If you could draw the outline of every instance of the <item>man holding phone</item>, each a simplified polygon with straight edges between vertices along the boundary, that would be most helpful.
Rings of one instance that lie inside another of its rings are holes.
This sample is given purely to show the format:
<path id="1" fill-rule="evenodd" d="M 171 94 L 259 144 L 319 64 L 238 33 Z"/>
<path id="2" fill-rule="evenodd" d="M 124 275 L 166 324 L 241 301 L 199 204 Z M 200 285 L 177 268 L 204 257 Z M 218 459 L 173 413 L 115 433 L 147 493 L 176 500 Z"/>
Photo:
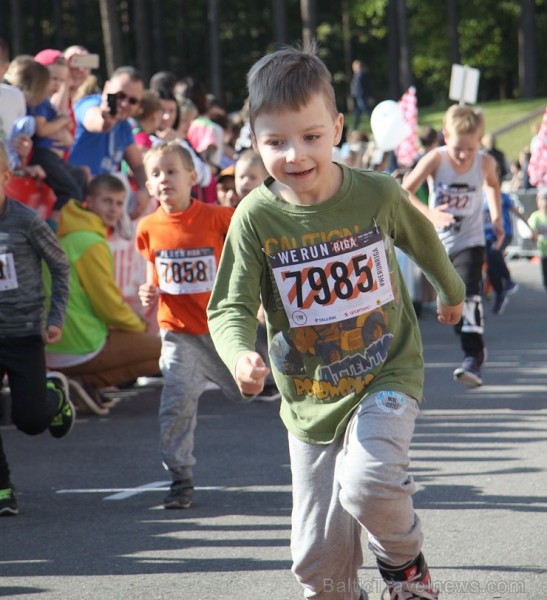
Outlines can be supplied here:
<path id="1" fill-rule="evenodd" d="M 115 70 L 110 79 L 106 82 L 102 93 L 84 97 L 74 104 L 74 112 L 76 124 L 75 140 L 69 155 L 69 162 L 79 165 L 87 165 L 93 176 L 103 173 L 114 173 L 119 171 L 122 159 L 126 161 L 131 168 L 138 190 L 130 207 L 129 215 L 133 220 L 142 214 L 149 202 L 149 195 L 145 186 L 145 177 L 142 161 L 142 154 L 134 142 L 131 126 L 128 119 L 136 113 L 144 88 L 142 77 L 134 67 L 124 66 Z"/>

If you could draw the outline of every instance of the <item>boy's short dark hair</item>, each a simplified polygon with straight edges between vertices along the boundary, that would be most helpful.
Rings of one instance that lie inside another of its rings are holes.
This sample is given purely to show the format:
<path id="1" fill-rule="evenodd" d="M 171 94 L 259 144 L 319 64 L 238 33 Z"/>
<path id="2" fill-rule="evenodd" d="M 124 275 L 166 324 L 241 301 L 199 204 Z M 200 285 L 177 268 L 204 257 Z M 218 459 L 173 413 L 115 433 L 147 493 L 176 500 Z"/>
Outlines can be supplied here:
<path id="1" fill-rule="evenodd" d="M 256 117 L 263 112 L 271 112 L 287 109 L 298 110 L 305 106 L 311 97 L 316 94 L 320 94 L 324 97 L 327 107 L 335 118 L 338 113 L 331 75 L 327 67 L 318 56 L 316 45 L 312 44 L 309 48 L 299 49 L 292 47 L 286 47 L 263 57 L 252 66 L 247 76 L 247 85 L 249 93 L 249 123 L 253 130 Z"/>
<path id="2" fill-rule="evenodd" d="M 127 191 L 124 182 L 117 176 L 108 173 L 104 173 L 96 176 L 92 179 L 88 186 L 87 195 L 93 197 L 101 190 L 105 188 L 114 193 Z"/>

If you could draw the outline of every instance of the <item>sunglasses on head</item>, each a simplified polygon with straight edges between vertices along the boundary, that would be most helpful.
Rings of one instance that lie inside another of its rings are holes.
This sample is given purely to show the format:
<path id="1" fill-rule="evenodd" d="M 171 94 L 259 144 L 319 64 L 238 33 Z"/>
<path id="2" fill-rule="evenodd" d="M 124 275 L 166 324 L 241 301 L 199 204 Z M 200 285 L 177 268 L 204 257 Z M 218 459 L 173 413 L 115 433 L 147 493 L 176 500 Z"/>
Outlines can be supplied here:
<path id="1" fill-rule="evenodd" d="M 126 101 L 131 105 L 136 105 L 140 103 L 140 100 L 137 98 L 132 96 L 128 96 L 126 93 L 122 91 L 118 91 L 116 94 L 116 99 L 119 101 Z"/>

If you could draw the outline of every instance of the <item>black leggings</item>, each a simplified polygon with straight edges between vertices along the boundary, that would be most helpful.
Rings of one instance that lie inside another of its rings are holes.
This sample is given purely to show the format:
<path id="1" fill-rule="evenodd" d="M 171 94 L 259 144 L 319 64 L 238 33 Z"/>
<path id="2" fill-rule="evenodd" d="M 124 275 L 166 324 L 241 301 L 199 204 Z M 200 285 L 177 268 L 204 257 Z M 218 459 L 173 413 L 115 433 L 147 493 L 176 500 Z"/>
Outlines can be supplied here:
<path id="1" fill-rule="evenodd" d="M 456 331 L 460 334 L 461 340 L 461 346 L 465 356 L 479 356 L 484 349 L 484 343 L 482 331 L 484 325 L 483 320 L 482 301 L 480 297 L 482 290 L 482 272 L 485 255 L 485 250 L 483 246 L 478 246 L 465 249 L 455 254 L 450 256 L 450 258 L 456 270 L 462 279 L 466 287 L 466 304 L 476 304 L 471 310 L 473 311 L 472 319 L 482 332 L 465 332 L 465 326 L 462 330 L 463 320 L 456 326 Z M 476 301 L 472 298 L 480 298 Z M 469 306 L 465 307 L 469 310 Z"/>
<path id="2" fill-rule="evenodd" d="M 7 372 L 11 395 L 11 418 L 13 423 L 19 430 L 28 435 L 37 435 L 46 430 L 57 411 L 58 396 L 53 392 L 47 390 L 46 369 L 44 345 L 40 335 L 10 338 L 0 338 L 0 382 Z M 10 480 L 9 469 L 0 438 L 0 488 L 6 487 Z"/>

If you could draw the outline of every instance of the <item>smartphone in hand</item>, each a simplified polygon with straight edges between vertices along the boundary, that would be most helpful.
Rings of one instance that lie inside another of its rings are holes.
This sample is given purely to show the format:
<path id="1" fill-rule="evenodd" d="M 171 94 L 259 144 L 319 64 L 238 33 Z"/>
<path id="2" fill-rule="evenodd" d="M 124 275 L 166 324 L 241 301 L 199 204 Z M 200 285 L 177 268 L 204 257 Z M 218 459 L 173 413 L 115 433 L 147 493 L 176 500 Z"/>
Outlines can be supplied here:
<path id="1" fill-rule="evenodd" d="M 98 54 L 78 54 L 71 57 L 70 62 L 70 66 L 78 68 L 86 68 L 91 70 L 99 68 L 100 59 Z"/>
<path id="2" fill-rule="evenodd" d="M 117 113 L 117 95 L 115 94 L 107 94 L 107 103 L 109 112 L 112 117 L 115 117 Z"/>

